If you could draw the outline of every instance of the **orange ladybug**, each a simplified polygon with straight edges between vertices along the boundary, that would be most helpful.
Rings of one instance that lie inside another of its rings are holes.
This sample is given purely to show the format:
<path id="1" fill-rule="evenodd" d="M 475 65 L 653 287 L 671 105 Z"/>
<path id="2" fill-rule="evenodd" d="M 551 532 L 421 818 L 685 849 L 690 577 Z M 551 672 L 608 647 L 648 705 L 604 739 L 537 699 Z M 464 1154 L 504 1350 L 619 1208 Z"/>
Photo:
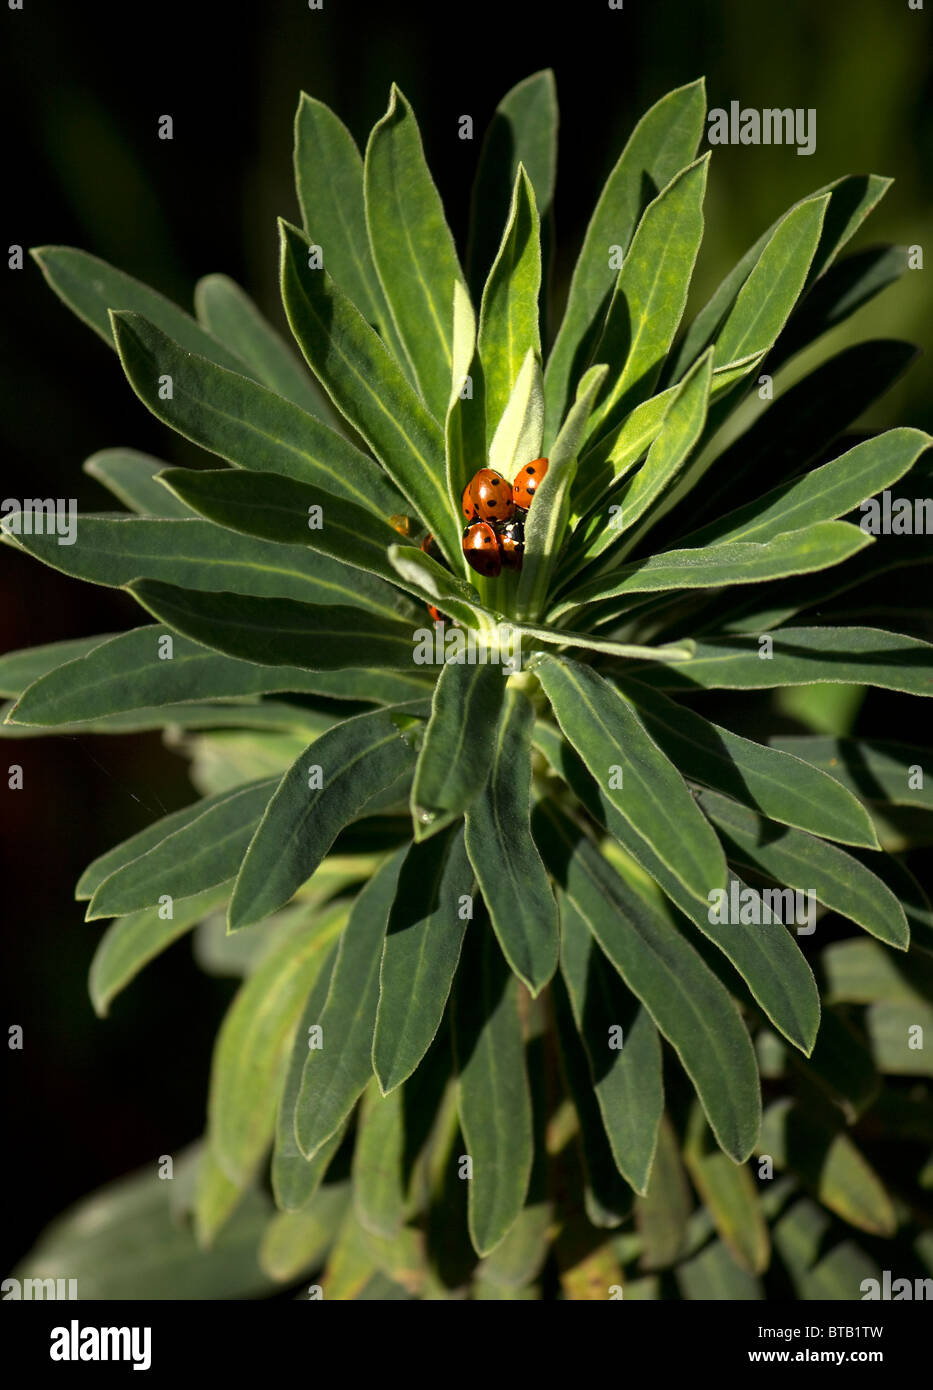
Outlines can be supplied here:
<path id="1" fill-rule="evenodd" d="M 494 470 L 487 468 L 482 468 L 474 475 L 469 486 L 470 498 L 474 506 L 476 519 L 484 522 L 509 520 L 514 513 L 514 503 L 512 491 L 506 479 Z"/>
<path id="2" fill-rule="evenodd" d="M 499 529 L 499 541 L 501 552 L 502 568 L 519 571 L 522 567 L 524 546 L 524 527 L 522 521 L 516 517 L 502 525 Z"/>
<path id="3" fill-rule="evenodd" d="M 464 488 L 461 495 L 461 510 L 464 517 L 468 522 L 476 521 L 478 515 L 475 502 L 472 497 L 472 488 L 473 480 L 471 479 Z"/>
<path id="4" fill-rule="evenodd" d="M 462 546 L 463 552 L 470 566 L 484 577 L 495 578 L 500 574 L 502 566 L 502 556 L 498 538 L 492 526 L 486 522 L 479 521 L 466 528 L 463 533 Z"/>
<path id="5" fill-rule="evenodd" d="M 513 484 L 513 500 L 516 507 L 526 510 L 530 507 L 537 487 L 547 472 L 549 464 L 547 458 L 538 458 L 525 465 L 517 474 Z"/>
<path id="6" fill-rule="evenodd" d="M 435 606 L 429 604 L 426 605 L 428 613 L 433 623 L 440 623 L 444 621 L 442 616 Z"/>

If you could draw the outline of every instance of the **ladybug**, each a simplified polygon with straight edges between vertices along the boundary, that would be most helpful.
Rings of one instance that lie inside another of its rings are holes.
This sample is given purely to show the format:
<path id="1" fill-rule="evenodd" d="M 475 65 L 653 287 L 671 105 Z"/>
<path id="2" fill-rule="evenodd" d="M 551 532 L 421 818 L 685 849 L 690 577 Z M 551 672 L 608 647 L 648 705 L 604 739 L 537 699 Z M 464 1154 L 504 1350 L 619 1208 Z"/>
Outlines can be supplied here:
<path id="1" fill-rule="evenodd" d="M 470 498 L 474 504 L 476 518 L 481 521 L 508 521 L 514 513 L 514 503 L 511 489 L 507 480 L 494 470 L 487 468 L 482 468 L 474 475 L 469 486 Z"/>
<path id="2" fill-rule="evenodd" d="M 539 458 L 525 465 L 517 474 L 513 484 L 513 498 L 515 506 L 527 510 L 531 505 L 537 486 L 548 471 L 548 458 Z"/>
<path id="3" fill-rule="evenodd" d="M 407 536 L 411 535 L 411 520 L 408 516 L 401 514 L 394 514 L 389 517 L 389 523 L 400 535 Z"/>
<path id="4" fill-rule="evenodd" d="M 420 550 L 431 558 L 438 558 L 438 553 L 437 548 L 434 544 L 433 533 L 429 533 L 420 541 Z"/>
<path id="5" fill-rule="evenodd" d="M 522 566 L 524 547 L 524 526 L 522 521 L 517 517 L 499 527 L 499 539 L 503 569 L 520 570 Z"/>
<path id="6" fill-rule="evenodd" d="M 502 557 L 496 532 L 490 524 L 480 521 L 466 528 L 463 533 L 462 546 L 463 552 L 471 567 L 485 577 L 494 578 L 500 574 L 502 566 Z"/>
<path id="7" fill-rule="evenodd" d="M 461 509 L 463 516 L 469 522 L 477 520 L 478 516 L 476 505 L 472 497 L 472 488 L 473 480 L 471 479 L 464 488 L 461 495 Z"/>
<path id="8" fill-rule="evenodd" d="M 428 613 L 433 623 L 437 624 L 443 622 L 443 617 L 435 606 L 429 604 L 426 605 Z"/>

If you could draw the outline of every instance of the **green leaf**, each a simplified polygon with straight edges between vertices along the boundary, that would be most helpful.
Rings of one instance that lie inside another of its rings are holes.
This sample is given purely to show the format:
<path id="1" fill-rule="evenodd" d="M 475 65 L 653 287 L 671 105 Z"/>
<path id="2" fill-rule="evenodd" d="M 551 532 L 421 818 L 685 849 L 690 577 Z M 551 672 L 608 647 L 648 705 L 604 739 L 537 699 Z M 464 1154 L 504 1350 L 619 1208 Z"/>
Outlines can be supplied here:
<path id="1" fill-rule="evenodd" d="M 111 916 L 118 916 L 163 904 L 166 897 L 175 900 L 190 897 L 234 878 L 264 810 L 278 783 L 277 777 L 246 785 L 212 800 L 212 804 L 111 873 L 95 890 L 85 920 Z"/>
<path id="2" fill-rule="evenodd" d="M 686 891 L 706 904 L 710 890 L 724 883 L 727 869 L 716 836 L 705 822 L 681 776 L 646 731 L 632 703 L 589 668 L 565 658 L 541 656 L 534 667 L 564 733 L 575 748 L 612 805 L 639 836 L 644 839 Z"/>
<path id="3" fill-rule="evenodd" d="M 378 710 L 343 721 L 314 742 L 294 763 L 268 805 L 241 866 L 230 906 L 230 930 L 236 930 L 253 924 L 285 904 L 317 868 L 341 830 L 361 812 L 365 804 L 414 764 L 414 753 L 397 721 L 401 715 Z"/>
<path id="4" fill-rule="evenodd" d="M 914 1001 L 909 1003 L 896 1002 L 879 1002 L 871 1004 L 865 1011 L 864 1024 L 875 1065 L 882 1073 L 902 1076 L 933 1077 L 933 1065 L 923 1040 L 933 1034 L 933 1005 L 928 1001 L 920 1002 Z"/>
<path id="5" fill-rule="evenodd" d="M 814 459 L 818 459 L 848 424 L 889 389 L 918 353 L 912 344 L 890 340 L 875 340 L 852 345 L 820 365 L 773 400 L 744 432 L 719 454 L 703 475 L 702 489 L 694 489 L 683 502 L 684 525 L 691 529 L 760 496 L 762 478 L 778 483 L 803 471 Z"/>
<path id="6" fill-rule="evenodd" d="M 933 962 L 914 953 L 907 957 L 895 955 L 872 939 L 857 937 L 849 940 L 833 942 L 822 952 L 821 963 L 826 981 L 825 997 L 829 1003 L 886 1003 L 911 1005 L 925 1003 L 933 993 Z"/>
<path id="7" fill-rule="evenodd" d="M 842 178 L 822 188 L 797 204 L 762 235 L 721 283 L 711 299 L 692 323 L 671 366 L 669 378 L 676 380 L 713 338 L 735 304 L 737 297 L 753 271 L 758 269 L 765 249 L 770 247 L 788 219 L 799 210 L 819 200 L 826 199 L 827 205 L 817 248 L 810 264 L 805 284 L 812 284 L 856 231 L 890 186 L 892 180 L 871 175 Z M 767 276 L 759 270 L 760 282 L 767 284 Z"/>
<path id="8" fill-rule="evenodd" d="M 607 249 L 617 245 L 624 255 L 645 203 L 646 185 L 653 197 L 693 160 L 704 126 L 705 90 L 702 78 L 668 93 L 641 118 L 612 170 L 591 217 L 571 281 L 566 309 L 548 361 L 545 382 L 547 401 L 546 434 L 549 439 L 555 435 L 580 376 L 592 355 L 615 283 Z"/>
<path id="9" fill-rule="evenodd" d="M 473 584 L 459 578 L 419 548 L 394 544 L 389 547 L 388 558 L 391 570 L 408 591 L 422 598 L 428 603 L 442 606 L 446 614 L 466 628 L 485 630 L 495 628 L 498 624 L 497 616 L 482 608 L 479 602 L 479 595 Z M 436 633 L 431 629 L 426 628 L 431 637 L 431 646 L 436 645 Z M 445 633 L 441 643 L 442 650 L 449 634 Z M 489 632 L 490 641 L 494 641 L 494 634 Z"/>
<path id="10" fill-rule="evenodd" d="M 651 396 L 683 313 L 692 274 L 703 233 L 703 208 L 709 159 L 708 153 L 676 175 L 646 209 L 620 269 L 602 333 L 594 353 L 595 360 L 609 362 L 614 374 L 596 409 L 590 431 L 590 439 L 599 439 L 617 425 L 634 407 Z M 752 347 L 716 358 L 720 365 L 746 355 Z"/>
<path id="11" fill-rule="evenodd" d="M 689 540 L 695 546 L 753 541 L 766 543 L 781 534 L 845 515 L 901 478 L 933 441 L 924 431 L 901 428 L 888 431 L 863 442 L 831 462 L 809 472 L 801 479 L 784 484 L 751 503 L 690 535 Z"/>
<path id="12" fill-rule="evenodd" d="M 184 1170 L 180 1158 L 172 1182 L 161 1179 L 156 1161 L 90 1194 L 49 1225 L 13 1273 L 22 1282 L 31 1278 L 76 1279 L 81 1299 L 114 1300 L 241 1300 L 270 1294 L 275 1288 L 257 1263 L 257 1247 L 272 1210 L 268 1199 L 258 1191 L 249 1192 L 211 1250 L 199 1248 L 190 1224 L 172 1212 L 172 1196 L 181 1183 Z M 187 1154 L 181 1156 L 188 1165 L 194 1160 Z"/>
<path id="13" fill-rule="evenodd" d="M 933 783 L 918 777 L 911 769 L 933 767 L 933 749 L 883 740 L 855 739 L 820 736 L 785 736 L 771 738 L 771 746 L 800 759 L 824 772 L 865 802 L 922 807 L 933 810 Z"/>
<path id="14" fill-rule="evenodd" d="M 230 347 L 263 385 L 328 425 L 333 426 L 335 419 L 321 392 L 289 345 L 235 281 L 222 274 L 211 274 L 200 279 L 195 288 L 194 302 L 198 320 L 214 337 Z"/>
<path id="15" fill-rule="evenodd" d="M 348 917 L 344 905 L 339 903 L 311 915 L 306 927 L 288 936 L 278 949 L 270 953 L 240 988 L 221 1025 L 213 1053 L 208 1108 L 210 1142 L 218 1163 L 230 1180 L 244 1187 L 252 1178 L 273 1135 L 280 1090 L 284 1082 L 295 1031 L 311 989 Z"/>
<path id="16" fill-rule="evenodd" d="M 485 385 L 487 439 L 493 439 L 508 404 L 527 355 L 540 356 L 541 346 L 538 318 L 538 298 L 541 282 L 541 253 L 539 217 L 532 185 L 524 166 L 519 164 L 502 242 L 483 291 L 479 321 L 478 344 Z"/>
<path id="17" fill-rule="evenodd" d="M 684 1149 L 684 1159 L 695 1187 L 712 1218 L 722 1240 L 741 1267 L 751 1274 L 762 1273 L 768 1267 L 770 1252 L 768 1228 L 760 1206 L 754 1180 L 747 1165 L 737 1165 L 715 1148 L 699 1107 L 695 1106 L 691 1112 Z"/>
<path id="18" fill-rule="evenodd" d="M 533 348 L 529 348 L 520 368 L 510 395 L 489 445 L 488 465 L 510 480 L 527 463 L 540 456 L 543 447 L 544 401 L 540 361 Z M 481 451 L 475 457 L 483 457 Z"/>
<path id="19" fill-rule="evenodd" d="M 768 878 L 802 892 L 812 891 L 817 901 L 864 927 L 872 936 L 905 950 L 909 941 L 909 929 L 902 907 L 889 887 L 847 852 L 802 831 L 785 827 L 781 829 L 738 804 L 711 792 L 702 792 L 698 802 L 718 828 L 729 858 L 764 873 Z"/>
<path id="20" fill-rule="evenodd" d="M 519 583 L 516 605 L 519 618 L 536 618 L 543 609 L 551 577 L 556 565 L 570 509 L 570 493 L 577 466 L 578 455 L 596 395 L 606 378 L 608 368 L 604 365 L 596 365 L 587 372 L 580 383 L 576 400 L 552 448 L 548 470 L 535 494 L 533 508 L 529 511 L 525 534 L 525 555 Z"/>
<path id="21" fill-rule="evenodd" d="M 16 536 L 16 545 L 61 572 L 109 587 L 128 586 L 133 579 L 171 580 L 191 591 L 220 591 L 258 597 L 300 599 L 312 604 L 357 606 L 390 618 L 408 616 L 407 603 L 380 582 L 352 574 L 340 562 L 318 555 L 301 546 L 284 546 L 235 534 L 202 519 L 162 519 L 113 514 L 81 514 L 77 528 L 77 543 L 60 547 L 54 534 Z"/>
<path id="22" fill-rule="evenodd" d="M 372 1067 L 384 1095 L 395 1090 L 416 1071 L 437 1034 L 457 968 L 468 918 L 464 910 L 464 898 L 472 899 L 475 878 L 464 847 L 462 827 L 456 827 L 437 838 L 411 845 L 401 869 L 398 890 L 388 921 L 380 970 L 380 990 L 372 1042 Z"/>
<path id="23" fill-rule="evenodd" d="M 822 569 L 838 564 L 871 543 L 871 537 L 847 522 L 824 521 L 759 542 L 732 542 L 663 552 L 650 558 L 629 563 L 572 589 L 548 614 L 551 621 L 579 607 L 630 594 L 754 583 Z"/>
<path id="24" fill-rule="evenodd" d="M 855 253 L 833 266 L 820 276 L 794 314 L 769 357 L 769 370 L 775 371 L 798 352 L 844 321 L 869 300 L 900 278 L 908 268 L 908 249 L 903 246 L 870 247 Z"/>
<path id="25" fill-rule="evenodd" d="M 205 358 L 185 351 L 142 316 L 125 313 L 113 314 L 114 333 L 122 365 L 132 388 L 151 412 L 181 435 L 240 468 L 280 474 L 336 493 L 382 519 L 401 510 L 405 504 L 380 467 L 336 432 L 298 406 L 260 384 L 224 370 Z M 164 377 L 171 379 L 171 396 L 165 399 Z"/>
<path id="26" fill-rule="evenodd" d="M 882 1271 L 868 1255 L 850 1240 L 841 1241 L 823 1255 L 832 1237 L 832 1217 L 823 1209 L 805 1198 L 795 1202 L 774 1226 L 774 1246 L 788 1270 L 797 1298 L 809 1300 L 853 1301 L 860 1297 L 865 1279 L 874 1278 L 880 1288 Z"/>
<path id="27" fill-rule="evenodd" d="M 157 475 L 169 465 L 163 461 L 133 450 L 120 448 L 99 451 L 84 462 L 82 470 L 101 483 L 129 509 L 137 514 L 158 517 L 190 518 L 193 514 L 190 508 L 169 493 L 156 479 Z"/>
<path id="28" fill-rule="evenodd" d="M 446 221 L 443 206 L 426 163 L 416 118 L 407 100 L 393 82 L 387 114 L 374 127 L 367 145 L 364 170 L 365 208 L 373 259 L 391 315 L 424 402 L 437 420 L 444 420 L 448 403 L 452 370 L 451 309 L 455 282 L 464 283 L 454 243 Z"/>
<path id="29" fill-rule="evenodd" d="M 59 667 L 83 657 L 112 639 L 112 634 L 99 634 L 93 636 L 34 646 L 4 654 L 0 659 L 0 695 L 19 699 L 28 687 Z"/>
<path id="30" fill-rule="evenodd" d="M 449 663 L 443 669 L 435 688 L 431 715 L 418 759 L 411 795 L 411 806 L 416 840 L 431 836 L 462 814 L 483 787 L 493 756 L 493 746 L 488 733 L 496 723 L 505 693 L 506 672 L 497 665 Z"/>
<path id="31" fill-rule="evenodd" d="M 586 1055 L 593 1087 L 617 1167 L 638 1194 L 645 1195 L 654 1158 L 664 1101 L 661 1049 L 657 1031 L 646 1008 L 635 999 L 605 958 L 571 899 L 561 896 L 561 969 Z"/>
<path id="32" fill-rule="evenodd" d="M 236 593 L 191 592 L 175 585 L 142 579 L 125 587 L 149 613 L 190 639 L 225 655 L 247 662 L 293 669 L 296 662 L 304 670 L 329 671 L 355 667 L 363 656 L 372 668 L 412 673 L 414 642 L 411 628 L 377 614 L 340 604 L 328 607 L 277 598 L 246 597 Z M 347 684 L 345 698 L 353 698 L 353 681 Z M 291 687 L 291 676 L 280 677 Z"/>
<path id="33" fill-rule="evenodd" d="M 756 1152 L 770 1155 L 778 1169 L 791 1168 L 815 1194 L 821 1203 L 851 1225 L 874 1235 L 889 1237 L 895 1234 L 897 1219 L 891 1201 L 878 1177 L 848 1136 L 834 1127 L 824 1113 L 818 1116 L 805 1110 L 789 1098 L 783 1098 L 770 1105 L 765 1113 Z"/>
<path id="34" fill-rule="evenodd" d="M 541 829 L 550 829 L 549 861 L 565 893 L 633 994 L 644 1004 L 663 1036 L 672 1044 L 695 1087 L 720 1146 L 737 1161 L 744 1161 L 752 1150 L 760 1122 L 760 1098 L 754 1052 L 738 1010 L 723 986 L 685 939 L 670 930 L 669 924 L 621 879 L 592 844 L 575 826 L 546 805 Z"/>
<path id="35" fill-rule="evenodd" d="M 444 476 L 445 443 L 441 427 L 418 398 L 397 363 L 350 301 L 342 294 L 326 270 L 309 268 L 307 242 L 297 230 L 282 222 L 282 294 L 290 324 L 304 356 L 340 410 L 366 442 L 391 478 L 431 531 L 449 562 L 459 565 L 460 540 L 456 517 L 451 511 Z M 453 295 L 447 297 L 442 308 L 447 322 Z M 443 392 L 446 409 L 450 379 L 448 374 Z"/>
<path id="36" fill-rule="evenodd" d="M 646 1270 L 663 1269 L 675 1264 L 685 1248 L 688 1232 L 688 1222 L 693 1204 L 676 1137 L 666 1114 L 661 1121 L 658 1134 L 657 1153 L 646 1195 L 638 1198 L 634 1205 L 635 1224 L 643 1247 L 639 1267 Z"/>
<path id="37" fill-rule="evenodd" d="M 531 739 L 535 716 L 533 705 L 519 690 L 507 690 L 496 732 L 492 763 L 486 785 L 466 811 L 466 847 L 499 943 L 512 969 L 535 996 L 539 993 L 557 968 L 559 948 L 558 913 L 547 872 L 531 836 L 530 824 L 531 786 Z M 484 736 L 491 742 L 488 725 Z"/>
<path id="38" fill-rule="evenodd" d="M 692 897 L 637 830 L 614 807 L 603 789 L 589 777 L 582 762 L 552 727 L 538 723 L 534 741 L 558 775 L 564 779 L 590 815 L 607 830 L 635 864 L 661 887 L 663 893 L 730 960 L 757 1002 L 779 1030 L 807 1055 L 812 1050 L 820 1018 L 819 996 L 813 975 L 799 947 L 781 924 L 765 924 L 750 932 L 736 932 L 733 927 L 717 927 L 710 921 L 709 900 Z M 626 857 L 611 856 L 616 868 L 638 889 Z M 611 846 L 605 845 L 603 851 L 609 858 Z"/>
<path id="39" fill-rule="evenodd" d="M 865 684 L 917 695 L 933 695 L 933 645 L 909 636 L 866 627 L 786 627 L 773 634 L 773 652 L 766 660 L 757 636 L 721 637 L 695 643 L 695 655 L 675 665 L 640 666 L 637 678 L 662 689 L 759 689 L 820 683 Z"/>
<path id="40" fill-rule="evenodd" d="M 477 460 L 484 459 L 486 452 L 485 415 L 485 389 L 476 346 L 476 317 L 468 292 L 458 279 L 454 282 L 452 332 L 452 369 L 445 423 L 446 467 L 449 504 L 459 517 L 461 497 L 464 489 L 476 470 Z"/>
<path id="41" fill-rule="evenodd" d="M 126 311 L 144 316 L 187 352 L 195 353 L 228 370 L 252 377 L 254 373 L 240 357 L 206 331 L 188 314 L 161 294 L 97 258 L 77 249 L 57 246 L 44 246 L 31 251 L 49 285 L 68 307 L 110 346 L 116 346 L 109 311 Z"/>
<path id="42" fill-rule="evenodd" d="M 83 639 L 73 644 L 52 644 L 40 662 L 38 648 L 32 662 L 9 666 L 9 682 L 38 674 L 11 712 L 17 724 L 43 727 L 85 722 L 137 709 L 143 712 L 154 706 L 178 707 L 190 699 L 234 699 L 288 690 L 364 702 L 394 704 L 429 694 L 431 689 L 415 668 L 394 673 L 363 669 L 314 673 L 285 666 L 263 666 L 225 656 L 157 626 L 147 626 L 111 637 Z M 240 706 L 244 722 L 250 718 L 250 706 Z M 222 705 L 217 712 L 218 721 L 225 717 Z M 170 649 L 171 659 L 161 658 Z M 44 666 L 49 674 L 39 674 Z"/>
<path id="43" fill-rule="evenodd" d="M 686 777 L 731 796 L 778 822 L 846 843 L 878 849 L 878 842 L 868 813 L 851 793 L 841 795 L 832 778 L 800 758 L 742 737 L 703 718 L 695 712 L 633 682 L 622 681 L 621 687 L 635 703 L 647 731 Z"/>
<path id="44" fill-rule="evenodd" d="M 596 1097 L 585 1047 L 577 1029 L 563 973 L 559 971 L 551 984 L 558 1055 L 566 1100 L 570 1107 L 569 1118 L 577 1122 L 578 1134 L 568 1139 L 564 1147 L 574 1149 L 579 1168 L 578 1182 L 582 1182 L 585 1213 L 590 1224 L 604 1230 L 616 1227 L 631 1214 L 632 1206 L 632 1189 L 622 1176 L 616 1164 Z M 572 1160 L 558 1152 L 558 1160 L 571 1169 Z"/>
<path id="45" fill-rule="evenodd" d="M 682 1297 L 688 1300 L 737 1302 L 765 1300 L 765 1293 L 761 1282 L 738 1265 L 726 1244 L 720 1241 L 712 1241 L 697 1255 L 680 1263 L 675 1270 L 675 1275 Z"/>
<path id="46" fill-rule="evenodd" d="M 88 986 L 90 997 L 97 1016 L 106 1017 L 113 998 L 153 959 L 194 925 L 226 902 L 232 885 L 227 883 L 172 905 L 172 917 L 165 916 L 166 908 L 148 908 L 124 917 L 113 923 L 98 943 L 90 968 Z"/>
<path id="47" fill-rule="evenodd" d="M 295 1133 L 295 1112 L 304 1065 L 311 1045 L 311 1029 L 318 1025 L 327 997 L 339 943 L 335 943 L 321 967 L 307 998 L 294 1038 L 278 1104 L 271 1169 L 271 1183 L 277 1207 L 284 1212 L 298 1212 L 314 1205 L 314 1199 L 343 1139 L 345 1130 L 341 1127 L 310 1161 L 300 1152 Z M 242 933 L 227 940 L 240 941 L 247 935 Z M 261 930 L 268 933 L 268 923 Z"/>
<path id="48" fill-rule="evenodd" d="M 712 379 L 712 356 L 710 352 L 701 357 L 677 388 L 659 431 L 649 449 L 643 465 L 626 484 L 613 493 L 615 512 L 610 508 L 608 525 L 604 521 L 602 536 L 594 538 L 587 547 L 586 559 L 592 561 L 635 524 L 677 480 L 702 432 L 706 420 Z"/>
<path id="49" fill-rule="evenodd" d="M 399 577 L 387 558 L 387 549 L 396 543 L 398 535 L 384 518 L 377 518 L 344 496 L 276 474 L 245 471 L 169 468 L 160 476 L 166 487 L 189 504 L 194 511 L 226 528 L 242 534 L 298 547 L 303 545 L 338 562 L 397 584 Z M 357 576 L 348 576 L 352 588 Z"/>
<path id="50" fill-rule="evenodd" d="M 511 197 L 520 166 L 527 171 L 542 220 L 549 218 L 556 176 L 558 108 L 553 71 L 546 69 L 533 74 L 513 87 L 498 105 L 484 138 L 472 195 L 468 260 L 470 285 L 475 301 L 479 300 L 499 245 L 499 230 L 506 222 Z"/>
<path id="51" fill-rule="evenodd" d="M 371 1046 L 379 993 L 379 971 L 387 921 L 395 897 L 400 869 L 406 853 L 404 848 L 396 852 L 371 879 L 356 900 L 341 938 L 324 1008 L 315 1021 L 321 1029 L 321 1045 L 306 1052 L 294 1114 L 295 1134 L 304 1157 L 311 1158 L 343 1125 L 372 1075 Z"/>
<path id="52" fill-rule="evenodd" d="M 345 295 L 382 336 L 399 360 L 404 360 L 372 259 L 366 216 L 363 183 L 363 161 L 353 137 L 340 119 L 322 102 L 302 92 L 295 118 L 294 167 L 296 190 L 306 234 L 320 238 L 330 273 Z"/>
<path id="53" fill-rule="evenodd" d="M 830 200 L 830 195 L 815 195 L 792 208 L 778 224 L 769 238 L 725 316 L 716 336 L 715 363 L 719 365 L 771 348 L 783 328 L 807 281 L 807 277 L 816 252 Z"/>
<path id="54" fill-rule="evenodd" d="M 264 1231 L 259 1253 L 260 1265 L 269 1276 L 281 1283 L 294 1283 L 305 1273 L 316 1269 L 322 1264 L 346 1214 L 351 1197 L 350 1182 L 327 1184 L 314 1193 L 305 1210 L 297 1211 L 282 1211 L 275 1215 Z"/>
<path id="55" fill-rule="evenodd" d="M 468 1221 L 471 1240 L 479 1256 L 488 1255 L 505 1237 L 522 1211 L 529 1183 L 533 1158 L 532 1115 L 519 1010 L 519 982 L 506 965 L 490 927 L 480 917 L 469 935 L 471 940 L 454 989 L 453 1033 L 458 1083 L 458 1107 L 461 1126 L 472 1165 L 468 1196 Z"/>
<path id="56" fill-rule="evenodd" d="M 405 1211 L 404 1159 L 405 1137 L 405 1103 L 402 1089 L 398 1088 L 386 1097 L 381 1094 L 375 1078 L 370 1077 L 370 1084 L 363 1098 L 353 1159 L 353 1197 L 358 1221 L 367 1232 L 388 1241 L 397 1238 L 403 1226 Z"/>

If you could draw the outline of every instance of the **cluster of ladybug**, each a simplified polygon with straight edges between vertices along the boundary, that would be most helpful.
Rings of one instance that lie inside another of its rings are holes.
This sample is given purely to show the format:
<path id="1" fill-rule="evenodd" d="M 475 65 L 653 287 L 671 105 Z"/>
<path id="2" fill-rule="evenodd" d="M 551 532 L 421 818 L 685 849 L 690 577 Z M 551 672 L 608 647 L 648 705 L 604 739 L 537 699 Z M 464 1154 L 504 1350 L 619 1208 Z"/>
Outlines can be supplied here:
<path id="1" fill-rule="evenodd" d="M 463 533 L 462 548 L 469 565 L 480 574 L 489 578 L 496 578 L 503 569 L 521 570 L 524 550 L 524 521 L 537 487 L 549 467 L 547 458 L 539 458 L 525 465 L 518 473 L 513 485 L 491 468 L 481 468 L 462 491 L 461 510 L 468 524 Z"/>

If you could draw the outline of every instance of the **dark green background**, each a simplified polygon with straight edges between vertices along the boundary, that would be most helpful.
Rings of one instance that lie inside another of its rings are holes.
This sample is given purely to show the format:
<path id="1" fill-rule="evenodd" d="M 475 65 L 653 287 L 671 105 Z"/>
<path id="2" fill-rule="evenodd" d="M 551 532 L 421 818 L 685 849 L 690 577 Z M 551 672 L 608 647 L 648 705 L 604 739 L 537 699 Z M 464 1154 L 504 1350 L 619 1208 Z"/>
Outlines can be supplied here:
<path id="1" fill-rule="evenodd" d="M 400 0 L 380 4 L 330 0 L 313 13 L 304 0 L 269 0 L 253 5 L 174 0 L 145 6 L 26 1 L 22 13 L 0 9 L 4 156 L 1 493 L 5 496 L 76 496 L 85 509 L 111 505 L 79 466 L 97 448 L 128 444 L 178 462 L 195 454 L 149 417 L 124 380 L 115 356 L 57 302 L 30 261 L 22 273 L 6 271 L 6 245 L 81 245 L 189 305 L 199 275 L 221 270 L 240 280 L 277 322 L 275 216 L 298 217 L 291 182 L 291 124 L 300 88 L 332 104 L 362 144 L 396 80 L 416 107 L 431 164 L 461 248 L 478 143 L 458 140 L 458 117 L 470 113 L 479 136 L 504 90 L 540 66 L 555 68 L 561 104 L 561 142 L 556 203 L 559 297 L 599 188 L 637 116 L 666 90 L 706 73 L 710 104 L 817 108 L 817 149 L 811 158 L 787 148 L 716 148 L 707 203 L 707 234 L 694 283 L 694 309 L 766 225 L 795 200 L 841 174 L 874 171 L 898 180 L 856 245 L 889 240 L 933 247 L 933 114 L 929 12 L 911 12 L 906 0 L 626 0 L 621 12 L 598 0 L 553 5 L 501 0 L 419 7 Z M 0 752 L 0 866 L 3 888 L 3 1022 L 26 1027 L 26 1050 L 5 1054 L 5 1268 L 11 1265 L 51 1215 L 93 1186 L 189 1141 L 201 1130 L 211 1040 L 231 987 L 196 972 L 187 940 L 178 944 L 117 1000 L 107 1022 L 93 1018 L 84 981 L 100 925 L 84 925 L 72 888 L 88 859 L 192 795 L 184 767 L 153 737 L 6 741 Z M 123 596 L 72 582 L 2 547 L 0 551 L 0 650 L 132 625 L 137 610 Z M 906 336 L 929 350 L 933 270 L 909 274 L 822 347 L 868 336 Z M 912 424 L 933 429 L 928 360 L 921 358 L 898 388 L 866 417 L 871 425 Z M 926 713 L 872 691 L 860 714 L 860 730 L 930 742 Z M 15 761 L 25 766 L 25 791 L 7 791 L 5 768 Z M 158 117 L 173 116 L 174 141 L 157 139 Z"/>

